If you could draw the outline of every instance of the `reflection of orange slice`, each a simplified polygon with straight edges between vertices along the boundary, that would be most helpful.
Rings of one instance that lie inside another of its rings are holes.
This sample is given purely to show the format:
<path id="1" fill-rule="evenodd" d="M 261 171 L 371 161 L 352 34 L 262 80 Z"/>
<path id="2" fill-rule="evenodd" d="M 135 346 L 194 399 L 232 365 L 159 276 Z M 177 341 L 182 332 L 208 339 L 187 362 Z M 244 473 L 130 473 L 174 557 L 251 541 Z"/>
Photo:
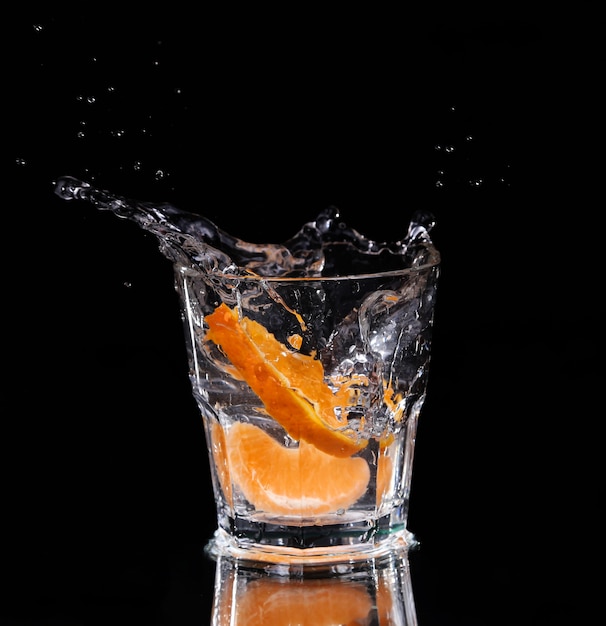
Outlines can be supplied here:
<path id="1" fill-rule="evenodd" d="M 281 626 L 295 624 L 299 626 L 332 626 L 336 624 L 350 625 L 363 624 L 372 609 L 372 601 L 364 585 L 358 582 L 344 581 L 337 579 L 323 579 L 282 580 L 266 578 L 250 582 L 237 602 L 235 623 L 238 626 Z"/>
<path id="2" fill-rule="evenodd" d="M 334 456 L 343 457 L 350 456 L 367 445 L 366 440 L 354 438 L 355 433 L 347 424 L 336 417 L 334 409 L 338 401 L 324 381 L 323 365 L 317 359 L 291 350 L 281 343 L 260 324 L 245 317 L 239 320 L 237 312 L 222 304 L 205 319 L 209 327 L 207 337 L 219 346 L 242 377 L 263 402 L 268 413 L 296 440 L 306 440 L 325 452 Z"/>
<path id="3" fill-rule="evenodd" d="M 244 423 L 234 423 L 226 434 L 226 448 L 228 452 L 230 474 L 235 484 L 239 486 L 246 498 L 260 511 L 280 515 L 311 516 L 349 508 L 365 493 L 370 477 L 369 466 L 361 457 L 339 458 L 327 454 L 305 442 L 301 442 L 298 448 L 285 448 L 255 425 Z"/>
<path id="4" fill-rule="evenodd" d="M 400 620 L 396 620 L 397 614 L 395 613 L 394 598 L 394 593 L 398 593 L 394 589 L 395 583 L 391 581 L 383 574 L 377 583 L 376 590 L 377 596 L 376 600 L 379 619 L 378 623 L 387 625 L 392 624 L 401 624 Z"/>

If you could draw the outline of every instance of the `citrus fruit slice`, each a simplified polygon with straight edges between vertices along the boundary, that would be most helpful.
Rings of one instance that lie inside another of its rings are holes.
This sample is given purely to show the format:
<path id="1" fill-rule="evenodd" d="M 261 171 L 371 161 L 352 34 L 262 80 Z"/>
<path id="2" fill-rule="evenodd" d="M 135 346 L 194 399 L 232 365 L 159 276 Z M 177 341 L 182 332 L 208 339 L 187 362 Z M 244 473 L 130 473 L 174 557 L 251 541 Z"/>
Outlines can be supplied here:
<path id="1" fill-rule="evenodd" d="M 362 583 L 336 579 L 326 579 L 278 580 L 274 578 L 261 578 L 247 584 L 236 605 L 236 624 L 245 624 L 249 626 L 282 626 L 288 624 L 294 624 L 302 626 L 332 626 L 336 624 L 351 625 L 366 623 L 366 619 L 373 607 L 371 597 Z"/>
<path id="2" fill-rule="evenodd" d="M 229 469 L 227 457 L 224 431 L 219 422 L 211 421 L 207 433 L 210 443 L 210 448 L 217 479 L 223 495 L 230 507 L 233 506 L 232 492 L 231 489 L 232 485 L 229 473 Z"/>
<path id="3" fill-rule="evenodd" d="M 311 356 L 292 351 L 280 342 L 260 324 L 245 317 L 239 319 L 237 312 L 222 303 L 214 312 L 205 318 L 209 328 L 207 338 L 219 346 L 242 378 L 260 398 L 270 416 L 283 426 L 294 440 L 306 440 L 330 455 L 341 457 L 350 456 L 367 445 L 367 441 L 356 436 L 356 432 L 348 425 L 346 419 L 338 420 L 334 408 L 339 405 L 339 400 L 324 381 L 324 370 L 320 361 Z"/>
<path id="4" fill-rule="evenodd" d="M 247 423 L 234 423 L 227 432 L 225 440 L 231 479 L 237 484 L 246 498 L 257 510 L 275 515 L 310 516 L 336 512 L 341 509 L 347 509 L 365 493 L 370 479 L 370 471 L 367 462 L 361 457 L 339 458 L 325 453 L 303 440 L 297 448 L 286 448 L 257 426 Z"/>

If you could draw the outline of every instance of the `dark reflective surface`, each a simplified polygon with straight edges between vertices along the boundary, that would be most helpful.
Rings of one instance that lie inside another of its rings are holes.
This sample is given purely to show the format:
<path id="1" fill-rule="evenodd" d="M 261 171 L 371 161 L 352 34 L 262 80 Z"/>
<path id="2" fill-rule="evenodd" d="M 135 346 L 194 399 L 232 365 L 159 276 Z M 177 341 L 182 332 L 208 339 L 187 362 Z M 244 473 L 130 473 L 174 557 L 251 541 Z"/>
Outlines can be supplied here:
<path id="1" fill-rule="evenodd" d="M 596 38 L 589 17 L 523 14 L 412 18 L 404 24 L 385 15 L 307 15 L 275 25 L 260 15 L 162 14 L 133 18 L 49 11 L 13 16 L 3 24 L 10 49 L 5 124 L 9 155 L 3 212 L 5 371 L 3 406 L 2 543 L 0 624 L 210 624 L 217 565 L 202 552 L 216 525 L 202 429 L 190 390 L 179 309 L 170 267 L 149 237 L 110 216 L 67 205 L 53 195 L 53 180 L 72 174 L 128 196 L 172 203 L 199 212 L 249 241 L 287 240 L 302 221 L 332 204 L 359 218 L 369 236 L 384 241 L 420 207 L 436 214 L 435 240 L 443 258 L 428 398 L 419 423 L 409 523 L 422 545 L 409 555 L 410 580 L 418 624 L 567 624 L 588 621 L 598 586 L 596 529 L 601 495 L 601 396 L 604 304 L 597 295 L 601 284 L 600 173 L 593 158 Z"/>

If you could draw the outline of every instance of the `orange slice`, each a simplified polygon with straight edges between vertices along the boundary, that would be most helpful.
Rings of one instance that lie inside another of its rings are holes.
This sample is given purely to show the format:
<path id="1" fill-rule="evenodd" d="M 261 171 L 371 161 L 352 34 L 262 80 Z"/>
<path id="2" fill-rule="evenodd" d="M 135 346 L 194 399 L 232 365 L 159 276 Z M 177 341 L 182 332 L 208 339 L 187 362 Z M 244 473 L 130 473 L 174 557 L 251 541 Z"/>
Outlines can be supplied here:
<path id="1" fill-rule="evenodd" d="M 226 500 L 230 507 L 233 506 L 233 502 L 231 489 L 232 485 L 230 477 L 226 451 L 226 443 L 223 429 L 218 422 L 212 421 L 207 432 L 210 439 L 210 448 L 219 485 Z"/>
<path id="2" fill-rule="evenodd" d="M 282 580 L 266 577 L 248 583 L 235 608 L 236 617 L 234 624 L 252 626 L 282 626 L 288 624 L 295 624 L 301 626 L 331 626 L 338 624 L 350 626 L 366 623 L 367 618 L 373 607 L 371 597 L 362 583 L 336 579 L 320 579 Z"/>
<path id="3" fill-rule="evenodd" d="M 325 383 L 322 363 L 313 357 L 292 351 L 280 342 L 260 324 L 245 317 L 239 319 L 237 312 L 222 303 L 214 312 L 205 318 L 209 328 L 207 337 L 220 347 L 242 378 L 261 399 L 269 415 L 282 425 L 294 440 L 305 440 L 327 453 L 339 457 L 348 457 L 365 447 L 368 441 L 359 438 L 345 420 L 338 419 L 334 410 L 340 401 Z"/>
<path id="4" fill-rule="evenodd" d="M 300 443 L 298 448 L 286 448 L 258 427 L 248 423 L 234 423 L 226 434 L 225 440 L 231 479 L 238 485 L 246 498 L 259 511 L 277 515 L 310 516 L 336 512 L 341 509 L 347 509 L 365 493 L 370 479 L 370 471 L 367 462 L 362 457 L 339 458 L 325 453 L 304 441 Z"/>

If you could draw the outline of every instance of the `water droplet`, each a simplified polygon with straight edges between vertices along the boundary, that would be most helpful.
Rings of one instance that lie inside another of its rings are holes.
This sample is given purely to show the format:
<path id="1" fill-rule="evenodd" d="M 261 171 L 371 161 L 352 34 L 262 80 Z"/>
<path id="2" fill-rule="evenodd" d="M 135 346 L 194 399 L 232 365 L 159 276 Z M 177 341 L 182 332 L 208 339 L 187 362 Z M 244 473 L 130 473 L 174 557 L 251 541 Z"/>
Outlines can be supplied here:
<path id="1" fill-rule="evenodd" d="M 86 102 L 89 104 L 94 104 L 96 101 L 96 97 L 94 96 L 89 96 L 86 98 Z"/>
<path id="2" fill-rule="evenodd" d="M 107 91 L 111 93 L 111 92 L 115 92 L 115 87 L 110 85 L 110 86 L 107 87 Z"/>
<path id="3" fill-rule="evenodd" d="M 434 148 L 436 151 L 440 151 L 442 148 L 443 147 L 439 144 L 436 144 L 434 147 Z"/>
<path id="4" fill-rule="evenodd" d="M 124 129 L 115 129 L 111 131 L 110 132 L 111 136 L 118 138 L 124 137 L 125 131 Z"/>
<path id="5" fill-rule="evenodd" d="M 166 174 L 163 170 L 159 169 L 155 172 L 155 178 L 156 180 L 160 180 L 164 178 L 166 175 Z"/>
<path id="6" fill-rule="evenodd" d="M 87 134 L 83 131 L 78 131 L 76 135 L 77 137 L 77 138 L 81 139 L 85 137 L 86 135 Z"/>
<path id="7" fill-rule="evenodd" d="M 22 166 L 26 165 L 26 160 L 22 158 L 16 158 L 16 164 Z"/>
<path id="8" fill-rule="evenodd" d="M 469 141 L 473 140 L 473 136 L 471 135 L 467 135 L 465 139 L 467 140 L 465 141 Z"/>
<path id="9" fill-rule="evenodd" d="M 44 26 L 41 24 L 34 24 L 33 27 L 36 32 L 41 32 L 43 29 L 44 31 Z"/>
<path id="10" fill-rule="evenodd" d="M 135 161 L 133 165 L 134 170 L 136 171 L 140 171 L 142 167 L 142 165 L 140 161 Z"/>
<path id="11" fill-rule="evenodd" d="M 123 283 L 124 287 L 129 288 L 133 287 L 132 286 L 132 283 L 130 281 L 126 281 Z"/>
<path id="12" fill-rule="evenodd" d="M 473 179 L 469 180 L 469 184 L 473 187 L 480 187 L 483 183 L 483 179 L 481 178 L 475 178 L 477 179 Z"/>
<path id="13" fill-rule="evenodd" d="M 436 187 L 439 188 L 443 187 L 444 185 L 443 181 L 441 180 L 437 180 L 435 184 Z"/>
<path id="14" fill-rule="evenodd" d="M 450 153 L 454 152 L 455 148 L 453 145 L 449 145 L 444 148 L 445 152 Z"/>

